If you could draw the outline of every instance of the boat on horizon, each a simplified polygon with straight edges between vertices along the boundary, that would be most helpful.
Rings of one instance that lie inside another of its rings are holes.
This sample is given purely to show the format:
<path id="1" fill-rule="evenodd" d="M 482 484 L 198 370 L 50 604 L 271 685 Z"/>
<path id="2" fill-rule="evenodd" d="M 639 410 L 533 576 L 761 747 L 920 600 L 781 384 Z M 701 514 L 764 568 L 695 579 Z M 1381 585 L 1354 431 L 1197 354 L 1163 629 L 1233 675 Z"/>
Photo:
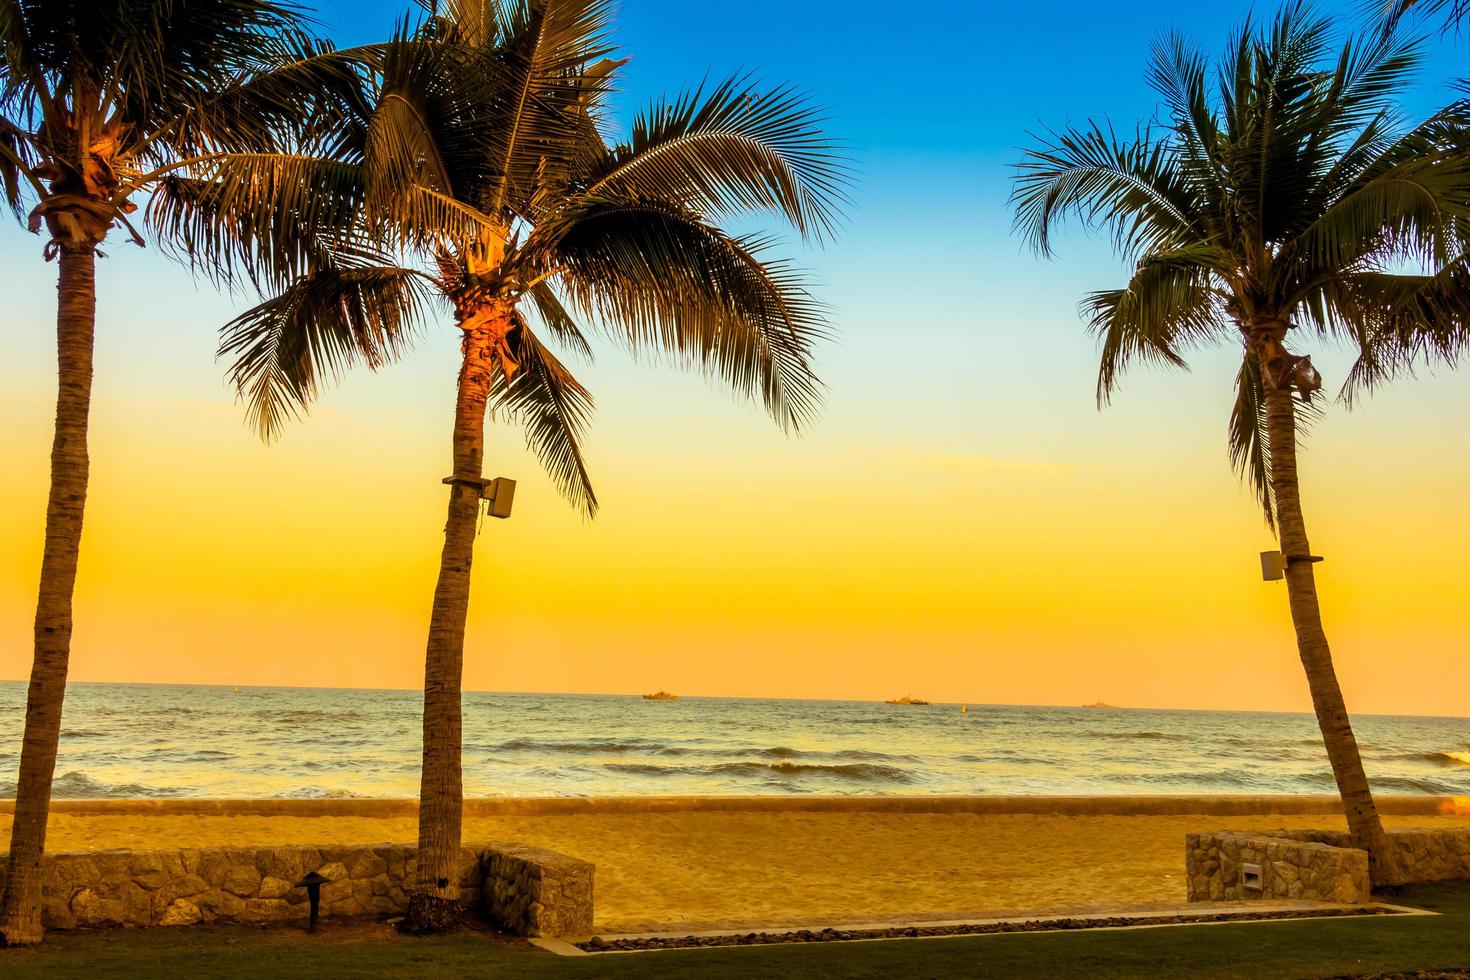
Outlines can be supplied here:
<path id="1" fill-rule="evenodd" d="M 900 698 L 887 700 L 884 703 L 892 705 L 916 705 L 925 706 L 931 703 L 927 700 L 915 698 L 911 695 L 906 695 Z"/>
<path id="2" fill-rule="evenodd" d="M 641 695 L 644 700 L 655 701 L 675 701 L 680 700 L 678 696 L 663 690 L 660 690 L 654 693 Z"/>

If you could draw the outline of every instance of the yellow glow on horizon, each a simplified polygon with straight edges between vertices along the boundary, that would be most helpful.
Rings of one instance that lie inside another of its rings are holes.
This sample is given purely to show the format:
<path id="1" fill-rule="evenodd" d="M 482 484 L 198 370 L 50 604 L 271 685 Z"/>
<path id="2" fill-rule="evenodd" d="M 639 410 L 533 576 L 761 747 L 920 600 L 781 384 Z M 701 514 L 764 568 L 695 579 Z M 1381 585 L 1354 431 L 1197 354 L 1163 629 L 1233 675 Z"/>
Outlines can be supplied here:
<path id="1" fill-rule="evenodd" d="M 1034 460 L 863 446 L 830 435 L 788 442 L 734 408 L 714 422 L 734 438 L 728 471 L 703 440 L 677 433 L 595 459 L 605 507 L 596 522 L 582 522 L 559 501 L 509 429 L 492 428 L 493 470 L 523 480 L 513 519 L 488 522 L 480 542 L 466 662 L 467 689 L 621 691 L 663 687 L 690 694 L 856 698 L 915 691 L 936 700 L 1303 709 L 1307 705 L 1280 584 L 1260 582 L 1254 553 L 1271 542 L 1221 460 L 1203 450 L 1145 475 L 1127 450 L 1114 460 Z M 159 428 L 159 407 L 102 402 L 94 438 L 94 480 L 79 580 L 75 678 L 413 688 L 420 681 L 423 631 L 438 556 L 443 503 L 438 431 L 389 431 L 374 442 L 362 418 L 322 411 L 274 447 L 255 444 L 228 403 L 190 408 Z M 1454 559 L 1470 541 L 1464 528 L 1441 529 L 1430 560 L 1411 542 L 1436 533 L 1432 508 L 1398 516 L 1390 528 L 1364 518 L 1392 476 L 1320 452 L 1306 458 L 1307 492 L 1326 620 L 1350 703 L 1356 710 L 1453 713 L 1466 680 L 1462 620 L 1467 594 Z M 0 567 L 1 676 L 24 677 L 46 473 L 34 465 L 0 489 L 4 537 L 17 543 Z M 40 415 L 5 436 L 9 458 L 43 459 L 50 428 Z M 1322 492 L 1337 478 L 1357 480 L 1359 497 Z M 1466 474 L 1463 462 L 1436 490 L 1451 494 Z"/>

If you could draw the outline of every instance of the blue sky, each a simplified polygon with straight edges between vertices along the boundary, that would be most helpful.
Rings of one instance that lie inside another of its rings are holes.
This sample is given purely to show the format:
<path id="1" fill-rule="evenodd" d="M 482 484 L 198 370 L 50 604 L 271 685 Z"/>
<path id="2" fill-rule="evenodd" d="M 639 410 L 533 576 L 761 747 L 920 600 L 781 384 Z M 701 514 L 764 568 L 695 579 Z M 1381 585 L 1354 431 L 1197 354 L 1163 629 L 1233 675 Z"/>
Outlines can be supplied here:
<path id="1" fill-rule="evenodd" d="M 1030 132 L 1104 115 L 1124 129 L 1155 111 L 1143 74 L 1151 42 L 1172 27 L 1217 53 L 1248 7 L 1130 0 L 1108 4 L 628 2 L 617 32 L 631 58 L 619 104 L 626 114 L 660 94 L 738 72 L 799 85 L 830 112 L 830 131 L 848 145 L 860 174 L 846 228 L 823 250 L 789 249 L 817 275 L 837 333 L 818 361 L 829 391 L 823 419 L 800 440 L 783 438 L 753 407 L 734 403 L 700 379 L 631 364 L 611 350 L 580 374 L 599 398 L 589 453 L 605 509 L 591 526 L 563 506 L 505 427 L 491 429 L 495 471 L 522 479 L 517 518 L 499 527 L 479 573 L 467 685 L 487 689 L 653 690 L 810 696 L 891 696 L 908 691 L 957 700 L 1301 708 L 1305 699 L 1279 592 L 1264 590 L 1252 566 L 1271 538 L 1225 462 L 1224 435 L 1236 352 L 1201 354 L 1191 375 L 1138 372 L 1106 413 L 1093 404 L 1096 348 L 1076 318 L 1078 299 L 1123 278 L 1105 243 L 1068 233 L 1050 263 L 1033 257 L 1010 230 L 1010 170 Z M 93 495 L 79 597 L 78 678 L 413 686 L 421 669 L 422 619 L 439 532 L 456 346 L 451 325 L 441 323 L 400 366 L 349 377 L 277 445 L 263 448 L 245 428 L 214 356 L 217 327 L 247 303 L 196 282 L 152 248 L 141 251 L 114 239 L 100 268 Z M 1335 406 L 1311 439 L 1303 486 L 1315 535 L 1334 558 L 1320 572 L 1346 683 L 1375 710 L 1458 711 L 1469 676 L 1462 634 L 1470 584 L 1422 561 L 1423 539 L 1445 555 L 1470 549 L 1470 527 L 1423 507 L 1385 522 L 1379 504 L 1409 480 L 1435 502 L 1458 500 L 1470 475 L 1470 447 L 1443 434 L 1470 419 L 1470 375 L 1439 371 L 1388 390 L 1351 414 Z M 6 312 L 0 330 L 0 456 L 24 464 L 0 476 L 0 540 L 21 542 L 0 555 L 0 678 L 25 673 L 54 382 L 54 268 L 40 261 L 40 240 L 15 227 L 0 233 Z M 343 45 L 385 37 L 403 4 L 336 0 L 319 7 L 328 32 Z M 710 646 L 754 658 L 749 686 L 705 685 L 680 674 L 687 650 Z M 1446 99 L 1470 40 L 1439 42 L 1409 108 L 1422 114 Z M 1255 672 L 1251 691 L 1199 688 L 1179 636 Z M 289 640 L 308 633 L 358 643 L 353 672 L 320 669 Z M 1373 669 L 1390 648 L 1409 675 L 1442 677 L 1444 693 L 1385 689 Z M 204 643 L 220 659 L 249 655 L 257 673 L 220 675 L 194 652 Z M 515 638 L 533 638 L 546 655 L 504 662 L 492 653 Z M 1349 363 L 1343 352 L 1312 351 L 1333 391 Z M 567 584 L 569 562 L 606 573 Z M 900 644 L 908 658 L 900 681 L 888 655 Z M 123 655 L 157 664 L 143 672 L 121 665 Z M 1000 655 L 1023 643 L 1035 664 Z M 1321 8 L 1356 17 L 1358 3 Z M 608 657 L 579 661 L 591 643 Z M 287 596 L 281 582 L 313 583 Z"/>

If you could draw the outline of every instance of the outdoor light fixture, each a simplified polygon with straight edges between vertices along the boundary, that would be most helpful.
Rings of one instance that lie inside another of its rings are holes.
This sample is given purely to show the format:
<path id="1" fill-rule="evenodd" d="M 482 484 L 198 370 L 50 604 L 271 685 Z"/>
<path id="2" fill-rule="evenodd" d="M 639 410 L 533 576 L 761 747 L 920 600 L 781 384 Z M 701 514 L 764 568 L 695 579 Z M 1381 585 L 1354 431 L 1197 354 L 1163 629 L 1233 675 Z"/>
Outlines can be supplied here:
<path id="1" fill-rule="evenodd" d="M 1308 555 L 1295 555 L 1287 556 L 1279 551 L 1266 551 L 1260 553 L 1263 581 L 1274 581 L 1282 579 L 1288 566 L 1300 562 L 1316 563 L 1323 561 L 1323 557 Z"/>
<path id="2" fill-rule="evenodd" d="M 306 889 L 309 903 L 309 924 L 308 931 L 312 933 L 316 931 L 318 918 L 320 898 L 320 886 L 331 881 L 316 871 L 311 871 L 298 882 L 295 887 Z"/>
<path id="3" fill-rule="evenodd" d="M 516 488 L 516 480 L 500 477 L 489 479 L 472 477 L 450 476 L 444 478 L 441 482 L 447 485 L 462 484 L 476 489 L 482 500 L 486 501 L 489 516 L 503 519 L 510 517 Z"/>

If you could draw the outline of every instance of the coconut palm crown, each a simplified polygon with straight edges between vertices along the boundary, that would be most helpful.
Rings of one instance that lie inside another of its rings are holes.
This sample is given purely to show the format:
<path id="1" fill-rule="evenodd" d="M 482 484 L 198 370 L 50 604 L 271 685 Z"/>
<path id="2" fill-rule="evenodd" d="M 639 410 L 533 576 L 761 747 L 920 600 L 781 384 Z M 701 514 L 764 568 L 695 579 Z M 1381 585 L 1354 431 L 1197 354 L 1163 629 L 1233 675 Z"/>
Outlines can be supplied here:
<path id="1" fill-rule="evenodd" d="M 41 864 L 72 636 L 72 604 L 88 481 L 87 425 L 89 419 L 96 298 L 95 261 L 114 226 L 140 246 L 151 236 L 219 279 L 282 283 L 300 271 L 310 242 L 292 236 L 287 219 L 269 219 L 265 186 L 237 188 L 233 199 L 255 211 L 249 224 L 196 200 L 192 212 L 201 238 L 136 215 L 141 202 L 195 197 L 209 177 L 198 171 L 225 159 L 263 161 L 319 144 L 320 136 L 359 114 L 361 73 L 356 63 L 311 37 L 295 5 L 264 0 L 2 0 L 0 18 L 0 192 L 21 223 L 45 239 L 41 252 L 58 267 L 58 403 L 30 685 L 4 899 L 0 903 L 0 944 L 27 944 L 41 939 Z"/>
<path id="2" fill-rule="evenodd" d="M 1308 356 L 1287 348 L 1308 339 L 1339 338 L 1372 356 L 1374 341 L 1390 321 L 1405 329 L 1470 322 L 1470 294 L 1463 289 L 1465 221 L 1470 215 L 1470 169 L 1464 156 L 1461 106 L 1409 126 L 1397 104 L 1420 62 L 1419 47 L 1390 30 L 1347 39 L 1336 48 L 1329 23 L 1298 2 L 1264 25 L 1248 21 L 1232 38 L 1217 68 L 1180 36 L 1167 36 L 1154 47 L 1148 78 L 1163 101 L 1164 120 L 1125 137 L 1097 123 L 1052 134 L 1027 151 L 1018 169 L 1014 194 L 1018 226 L 1037 250 L 1050 255 L 1055 225 L 1067 216 L 1107 232 L 1134 269 L 1125 287 L 1090 294 L 1081 310 L 1102 344 L 1097 396 L 1105 404 L 1126 369 L 1140 362 L 1184 366 L 1189 351 L 1217 343 L 1238 344 L 1242 355 L 1228 430 L 1230 457 L 1256 492 L 1288 558 L 1287 584 L 1298 642 L 1331 761 L 1355 839 L 1372 853 L 1375 882 L 1392 884 L 1397 864 L 1377 817 L 1322 631 L 1297 483 L 1295 443 L 1298 425 L 1317 408 L 1321 378 Z"/>
<path id="3" fill-rule="evenodd" d="M 742 79 L 706 86 L 640 113 L 626 139 L 615 141 L 608 99 L 623 64 L 609 39 L 612 5 L 604 0 L 432 3 L 421 25 L 401 28 L 377 75 L 372 112 L 332 157 L 302 162 L 287 185 L 316 187 L 312 200 L 334 202 L 316 222 L 324 251 L 308 274 L 225 327 L 221 348 L 255 425 L 267 439 L 311 403 L 323 384 L 354 364 L 376 367 L 397 358 L 424 329 L 437 306 L 453 315 L 462 355 L 458 382 L 448 523 L 427 648 L 418 876 L 408 927 L 432 931 L 456 897 L 460 838 L 460 677 L 487 414 L 521 423 L 529 444 L 563 493 L 589 516 L 598 505 L 580 446 L 593 401 L 558 354 L 587 359 L 593 330 L 623 346 L 699 369 L 760 400 L 781 425 L 797 429 L 811 417 L 820 391 L 811 367 L 812 343 L 826 331 L 825 313 L 798 270 L 770 255 L 772 240 L 729 233 L 721 224 L 752 215 L 775 216 L 806 238 L 822 240 L 839 220 L 848 168 L 805 100 L 789 88 L 765 90 Z"/>

